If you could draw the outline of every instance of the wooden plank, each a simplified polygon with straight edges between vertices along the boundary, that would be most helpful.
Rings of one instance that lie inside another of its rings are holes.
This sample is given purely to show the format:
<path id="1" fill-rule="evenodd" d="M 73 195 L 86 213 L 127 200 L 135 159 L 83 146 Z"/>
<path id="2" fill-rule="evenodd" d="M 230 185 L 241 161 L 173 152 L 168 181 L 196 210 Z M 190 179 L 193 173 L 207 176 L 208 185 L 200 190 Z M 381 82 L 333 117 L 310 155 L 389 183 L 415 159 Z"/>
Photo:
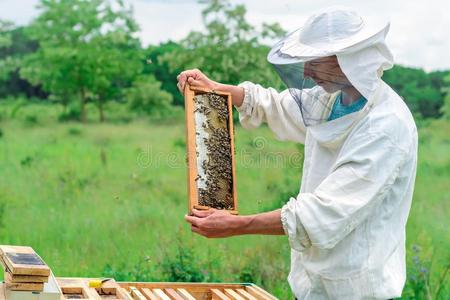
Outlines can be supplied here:
<path id="1" fill-rule="evenodd" d="M 235 289 L 236 292 L 240 295 L 244 297 L 245 299 L 250 300 L 259 300 L 253 296 L 245 290 L 243 289 Z"/>
<path id="2" fill-rule="evenodd" d="M 118 299 L 129 300 L 134 300 L 130 294 L 129 294 L 127 290 L 123 288 L 120 288 L 117 290 L 120 298 Z"/>
<path id="3" fill-rule="evenodd" d="M 43 276 L 23 275 L 13 275 L 8 272 L 5 272 L 4 275 L 5 279 L 8 278 L 11 282 L 22 283 L 28 283 L 32 282 L 37 283 L 41 283 L 48 282 L 49 278 L 48 276 Z"/>
<path id="4" fill-rule="evenodd" d="M 130 288 L 130 293 L 133 299 L 138 300 L 147 300 L 146 298 L 136 287 L 132 286 Z"/>
<path id="5" fill-rule="evenodd" d="M 263 290 L 254 286 L 247 286 L 246 285 L 245 290 L 253 296 L 258 299 L 265 300 L 275 300 L 278 298 L 276 298 L 271 295 L 267 293 Z"/>
<path id="6" fill-rule="evenodd" d="M 5 262 L 4 263 L 3 256 L 1 254 L 0 252 L 0 266 L 1 264 L 5 272 L 10 272 L 9 268 L 8 267 Z"/>
<path id="7" fill-rule="evenodd" d="M 50 276 L 50 269 L 34 250 L 30 247 L 20 246 L 14 246 L 2 245 L 0 248 L 0 254 L 4 262 L 11 273 L 15 275 L 27 275 Z"/>
<path id="8" fill-rule="evenodd" d="M 140 288 L 146 288 L 153 289 L 157 288 L 161 289 L 168 288 L 182 288 L 186 289 L 190 293 L 206 293 L 210 291 L 210 289 L 217 289 L 230 288 L 234 289 L 237 288 L 241 288 L 245 285 L 240 284 L 220 283 L 192 283 L 170 282 L 147 282 L 149 283 L 141 282 L 119 282 L 118 284 L 123 287 L 127 288 L 130 286 L 134 286 Z"/>
<path id="9" fill-rule="evenodd" d="M 230 298 L 221 291 L 218 289 L 211 289 L 211 294 L 212 298 L 210 299 L 215 300 L 231 300 Z"/>
<path id="10" fill-rule="evenodd" d="M 159 300 L 159 298 L 155 295 L 153 293 L 149 288 L 141 288 L 141 290 L 143 294 L 147 299 L 152 300 Z"/>
<path id="11" fill-rule="evenodd" d="M 62 287 L 61 290 L 63 295 L 62 295 L 64 299 L 90 299 L 89 294 L 85 288 L 83 287 Z"/>
<path id="12" fill-rule="evenodd" d="M 0 300 L 6 300 L 5 289 L 4 284 L 2 283 L 0 283 Z"/>
<path id="13" fill-rule="evenodd" d="M 5 282 L 5 287 L 10 290 L 15 291 L 43 291 L 44 287 L 44 283 L 21 283 Z"/>
<path id="14" fill-rule="evenodd" d="M 245 299 L 232 289 L 224 289 L 224 291 L 225 295 L 229 296 L 231 299 L 236 300 L 245 300 Z"/>
<path id="15" fill-rule="evenodd" d="M 209 206 L 195 205 L 193 205 L 193 209 L 194 208 L 198 210 L 209 210 L 210 208 Z"/>
<path id="16" fill-rule="evenodd" d="M 233 209 L 231 213 L 234 214 L 238 214 L 237 194 L 236 177 L 236 164 L 235 153 L 234 132 L 233 121 L 232 110 L 233 112 L 232 105 L 232 101 L 231 94 L 229 94 L 227 98 L 228 104 L 229 116 L 228 125 L 230 137 L 231 156 L 232 172 L 232 176 L 233 194 L 232 192 L 233 198 Z"/>
<path id="17" fill-rule="evenodd" d="M 166 295 L 162 289 L 153 289 L 153 293 L 161 300 L 171 300 L 168 295 Z"/>
<path id="18" fill-rule="evenodd" d="M 166 294 L 171 298 L 169 299 L 176 300 L 184 300 L 174 289 L 170 288 L 164 290 Z"/>
<path id="19" fill-rule="evenodd" d="M 188 189 L 189 207 L 188 209 L 190 214 L 194 205 L 198 205 L 198 192 L 196 183 L 197 173 L 196 143 L 195 140 L 196 133 L 194 115 L 194 101 L 195 93 L 187 83 L 184 90 L 185 102 L 186 128 L 186 140 L 187 154 L 188 176 Z"/>
<path id="20" fill-rule="evenodd" d="M 178 288 L 177 290 L 178 294 L 183 298 L 181 299 L 188 300 L 196 300 L 187 290 L 182 288 Z"/>

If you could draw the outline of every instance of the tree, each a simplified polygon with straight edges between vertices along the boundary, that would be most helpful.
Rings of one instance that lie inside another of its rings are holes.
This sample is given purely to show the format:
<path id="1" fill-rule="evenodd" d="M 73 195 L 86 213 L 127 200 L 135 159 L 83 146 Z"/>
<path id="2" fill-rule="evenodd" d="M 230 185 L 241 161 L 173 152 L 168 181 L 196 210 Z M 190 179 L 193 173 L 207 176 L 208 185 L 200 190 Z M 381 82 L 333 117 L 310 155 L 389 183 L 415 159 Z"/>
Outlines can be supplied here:
<path id="1" fill-rule="evenodd" d="M 0 56 L 0 80 L 4 80 L 7 79 L 11 72 L 16 68 L 18 61 L 11 55 L 1 53 L 4 54 Z M 12 44 L 11 31 L 13 27 L 12 23 L 6 21 L 0 20 L 0 50 L 4 50 L 5 48 L 9 48 Z"/>
<path id="2" fill-rule="evenodd" d="M 446 82 L 446 87 L 443 88 L 443 92 L 447 93 L 444 99 L 444 103 L 441 108 L 441 112 L 443 116 L 445 119 L 450 121 L 450 74 L 448 74 L 444 79 L 445 84 Z"/>
<path id="3" fill-rule="evenodd" d="M 181 41 L 182 48 L 163 54 L 160 61 L 166 62 L 171 70 L 191 68 L 199 68 L 214 80 L 232 84 L 236 84 L 243 80 L 250 80 L 280 88 L 283 84 L 272 68 L 266 61 L 266 56 L 269 48 L 261 44 L 261 40 L 265 38 L 278 38 L 285 33 L 278 24 L 264 24 L 262 30 L 258 30 L 245 20 L 246 9 L 244 5 L 231 5 L 228 0 L 203 0 L 199 3 L 206 5 L 202 12 L 203 22 L 206 28 L 206 32 L 192 31 L 186 38 Z"/>
<path id="4" fill-rule="evenodd" d="M 64 0 L 41 0 L 39 7 L 42 13 L 33 23 L 27 31 L 30 38 L 36 40 L 39 44 L 39 48 L 36 52 L 26 56 L 20 73 L 22 77 L 35 84 L 42 84 L 43 89 L 54 95 L 68 99 L 78 96 L 80 104 L 80 121 L 86 121 L 86 111 L 85 106 L 88 101 L 95 101 L 99 109 L 99 115 L 100 121 L 104 121 L 103 106 L 104 101 L 116 98 L 120 95 L 121 88 L 129 86 L 141 69 L 141 55 L 139 41 L 133 37 L 138 28 L 132 18 L 131 9 L 126 7 L 121 0 L 114 1 L 100 0 L 85 1 L 81 0 L 68 1 Z"/>
<path id="5" fill-rule="evenodd" d="M 171 94 L 165 91 L 161 90 L 161 83 L 155 79 L 154 75 L 143 75 L 138 77 L 131 88 L 127 89 L 126 94 L 126 98 L 129 104 L 130 109 L 139 113 L 144 113 L 151 116 L 161 117 L 167 115 L 172 109 L 171 105 L 173 100 Z"/>
<path id="6" fill-rule="evenodd" d="M 423 69 L 410 68 L 397 65 L 393 69 L 386 72 L 383 77 L 386 82 L 403 97 L 406 103 L 412 112 L 419 114 L 423 117 L 437 117 L 441 116 L 440 109 L 443 103 L 444 93 L 440 90 L 444 83 L 442 82 L 446 72 L 438 72 L 426 73 Z"/>
<path id="7" fill-rule="evenodd" d="M 7 41 L 7 44 L 0 42 L 4 46 L 0 46 L 0 73 L 3 73 L 0 76 L 0 98 L 11 96 L 16 96 L 24 95 L 28 97 L 47 98 L 48 95 L 38 86 L 34 86 L 20 77 L 19 72 L 22 59 L 25 55 L 36 51 L 38 44 L 34 41 L 30 40 L 24 33 L 24 27 L 15 27 L 11 24 L 2 28 L 0 35 L 0 40 Z M 6 61 L 9 62 L 6 67 L 2 62 Z"/>
<path id="8" fill-rule="evenodd" d="M 169 92 L 172 96 L 174 100 L 173 103 L 176 105 L 184 105 L 184 99 L 178 90 L 177 86 L 176 77 L 183 69 L 180 67 L 172 69 L 169 66 L 168 62 L 160 59 L 163 55 L 176 51 L 182 52 L 183 48 L 180 44 L 171 41 L 164 43 L 157 46 L 150 46 L 145 50 L 147 62 L 144 67 L 143 74 L 153 74 L 157 80 L 161 82 L 161 88 L 165 91 Z"/>

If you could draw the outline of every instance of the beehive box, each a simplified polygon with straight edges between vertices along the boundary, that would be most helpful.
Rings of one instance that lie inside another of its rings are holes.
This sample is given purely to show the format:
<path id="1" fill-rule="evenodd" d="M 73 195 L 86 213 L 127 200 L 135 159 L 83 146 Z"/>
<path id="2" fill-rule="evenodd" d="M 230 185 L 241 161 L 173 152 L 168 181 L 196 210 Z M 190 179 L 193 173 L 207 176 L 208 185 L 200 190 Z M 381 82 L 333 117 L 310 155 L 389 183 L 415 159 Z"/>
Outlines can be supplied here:
<path id="1" fill-rule="evenodd" d="M 261 288 L 253 284 L 246 283 L 242 284 L 236 283 L 173 283 L 163 282 L 157 283 L 135 282 L 117 282 L 111 279 L 103 283 L 101 287 L 90 287 L 89 282 L 94 278 L 56 278 L 61 293 L 60 300 L 79 299 L 85 299 L 100 300 L 104 299 L 115 300 L 218 300 L 274 300 L 278 299 Z M 53 299 L 42 293 L 36 292 L 21 292 L 21 297 L 14 297 L 23 300 L 40 300 Z M 8 300 L 8 293 L 5 293 L 3 284 L 0 284 L 0 300 Z"/>
<path id="2" fill-rule="evenodd" d="M 232 100 L 230 94 L 216 91 L 212 92 L 204 89 L 194 88 L 187 85 L 185 91 L 186 137 L 188 172 L 188 186 L 189 210 L 195 209 L 206 209 L 213 208 L 227 210 L 237 215 L 237 202 L 235 166 L 234 135 L 232 113 Z"/>

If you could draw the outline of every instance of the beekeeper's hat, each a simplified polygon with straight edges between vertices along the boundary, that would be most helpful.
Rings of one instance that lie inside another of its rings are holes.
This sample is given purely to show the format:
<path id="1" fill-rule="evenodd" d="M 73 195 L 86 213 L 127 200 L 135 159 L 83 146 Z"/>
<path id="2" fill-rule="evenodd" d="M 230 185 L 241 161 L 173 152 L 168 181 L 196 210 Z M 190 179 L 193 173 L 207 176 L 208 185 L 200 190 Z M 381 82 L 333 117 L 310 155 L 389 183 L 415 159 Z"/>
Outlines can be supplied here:
<path id="1" fill-rule="evenodd" d="M 281 40 L 273 47 L 268 56 L 268 61 L 273 64 L 278 64 L 308 61 L 317 58 L 335 55 L 343 53 L 351 53 L 378 43 L 383 42 L 388 31 L 390 25 L 388 21 L 374 22 L 369 22 L 367 18 L 362 17 L 354 11 L 348 8 L 337 6 L 333 6 L 312 15 L 303 26 L 294 31 Z"/>

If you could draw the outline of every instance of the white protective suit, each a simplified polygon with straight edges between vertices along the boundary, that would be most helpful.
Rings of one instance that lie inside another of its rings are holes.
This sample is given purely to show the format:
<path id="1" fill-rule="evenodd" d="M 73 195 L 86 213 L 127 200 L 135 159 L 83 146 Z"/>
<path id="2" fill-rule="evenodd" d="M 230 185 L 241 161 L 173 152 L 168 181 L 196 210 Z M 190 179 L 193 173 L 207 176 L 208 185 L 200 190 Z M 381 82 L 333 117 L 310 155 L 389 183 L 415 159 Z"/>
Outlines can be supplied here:
<path id="1" fill-rule="evenodd" d="M 383 44 L 376 44 L 348 54 L 337 54 L 339 65 L 353 85 L 369 101 L 362 110 L 322 124 L 305 127 L 297 105 L 287 90 L 280 93 L 271 88 L 267 89 L 249 82 L 242 83 L 245 93 L 243 104 L 238 109 L 242 126 L 249 129 L 257 127 L 265 121 L 279 139 L 295 141 L 305 145 L 305 157 L 300 191 L 296 198 L 291 198 L 281 211 L 282 223 L 291 247 L 291 269 L 288 279 L 296 299 L 388 299 L 400 296 L 405 282 L 405 227 L 411 204 L 416 170 L 417 150 L 417 132 L 412 115 L 403 101 L 381 78 L 382 70 L 390 67 L 392 58 Z"/>

